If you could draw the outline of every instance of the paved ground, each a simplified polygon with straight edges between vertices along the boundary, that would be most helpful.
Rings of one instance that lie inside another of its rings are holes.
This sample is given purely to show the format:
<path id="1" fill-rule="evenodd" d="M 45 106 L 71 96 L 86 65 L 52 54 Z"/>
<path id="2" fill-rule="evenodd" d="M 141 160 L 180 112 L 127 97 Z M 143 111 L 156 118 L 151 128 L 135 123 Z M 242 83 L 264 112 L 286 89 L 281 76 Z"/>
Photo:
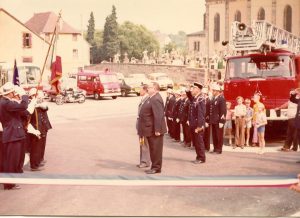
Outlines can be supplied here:
<path id="1" fill-rule="evenodd" d="M 202 165 L 193 165 L 190 161 L 196 157 L 194 151 L 185 148 L 174 142 L 166 135 L 165 140 L 163 166 L 162 174 L 149 177 L 142 170 L 135 167 L 138 162 L 139 152 L 135 130 L 136 108 L 139 98 L 135 97 L 99 101 L 89 100 L 83 104 L 68 104 L 61 106 L 50 104 L 51 109 L 49 113 L 54 128 L 49 133 L 46 155 L 47 161 L 46 170 L 39 172 L 30 172 L 26 164 L 24 177 L 36 177 L 37 184 L 40 177 L 75 178 L 116 177 L 125 179 L 157 179 L 169 177 L 194 178 L 210 178 L 218 180 L 224 178 L 236 179 L 238 185 L 239 179 L 256 178 L 295 178 L 300 171 L 299 164 L 294 163 L 300 159 L 299 152 L 277 152 L 282 142 L 278 139 L 273 138 L 272 143 L 267 144 L 267 153 L 263 155 L 255 154 L 257 148 L 248 148 L 244 150 L 233 150 L 229 147 L 225 147 L 222 155 L 207 154 L 207 163 Z M 183 187 L 169 186 L 165 187 L 149 186 L 93 186 L 84 184 L 80 185 L 22 185 L 22 189 L 17 191 L 8 191 L 0 190 L 0 215 L 77 215 L 148 216 L 188 216 L 289 216 L 300 211 L 300 195 L 284 187 Z"/>

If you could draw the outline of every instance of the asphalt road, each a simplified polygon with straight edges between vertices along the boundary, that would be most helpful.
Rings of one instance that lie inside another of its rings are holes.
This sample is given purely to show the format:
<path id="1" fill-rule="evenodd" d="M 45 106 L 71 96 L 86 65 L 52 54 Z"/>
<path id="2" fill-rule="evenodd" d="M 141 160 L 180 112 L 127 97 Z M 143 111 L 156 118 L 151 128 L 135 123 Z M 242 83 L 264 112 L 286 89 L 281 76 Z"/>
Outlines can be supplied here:
<path id="1" fill-rule="evenodd" d="M 195 151 L 184 148 L 165 135 L 162 173 L 152 176 L 146 176 L 143 169 L 135 167 L 139 160 L 139 148 L 135 128 L 135 122 L 139 97 L 130 97 L 113 100 L 108 99 L 99 101 L 89 99 L 83 104 L 67 104 L 60 106 L 50 103 L 49 115 L 54 128 L 49 132 L 46 154 L 47 163 L 44 171 L 36 172 L 29 171 L 29 165 L 25 165 L 25 173 L 21 176 L 37 178 L 33 184 L 21 184 L 21 190 L 5 191 L 0 189 L 0 215 L 19 215 L 96 216 L 188 216 L 289 216 L 300 212 L 300 194 L 292 191 L 285 187 L 239 187 L 239 181 L 250 179 L 255 180 L 275 178 L 295 178 L 300 171 L 299 164 L 295 164 L 300 158 L 299 152 L 277 152 L 282 143 L 281 139 L 272 138 L 272 142 L 267 142 L 267 152 L 263 155 L 256 154 L 257 147 L 240 150 L 225 147 L 222 155 L 207 154 L 207 162 L 202 165 L 193 165 L 190 161 L 195 159 Z M 195 178 L 217 180 L 229 179 L 237 182 L 234 187 L 207 187 L 183 186 L 142 186 L 142 181 L 146 179 L 162 180 L 166 178 L 177 178 L 187 181 Z M 113 185 L 107 186 L 82 184 L 70 185 L 70 180 L 88 178 L 96 181 L 98 177 L 110 179 L 117 178 L 124 182 L 135 181 L 136 185 Z M 66 181 L 56 185 L 40 184 L 40 178 L 61 179 Z"/>

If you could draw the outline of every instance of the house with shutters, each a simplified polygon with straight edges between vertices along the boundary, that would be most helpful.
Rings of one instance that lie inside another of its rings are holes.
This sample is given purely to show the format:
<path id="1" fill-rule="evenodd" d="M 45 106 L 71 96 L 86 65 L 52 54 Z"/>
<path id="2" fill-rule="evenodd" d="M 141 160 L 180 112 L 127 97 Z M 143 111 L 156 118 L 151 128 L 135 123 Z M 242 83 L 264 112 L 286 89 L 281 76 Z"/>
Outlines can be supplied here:
<path id="1" fill-rule="evenodd" d="M 84 38 L 83 34 L 64 21 L 62 17 L 57 25 L 58 31 L 58 38 L 56 44 L 55 54 L 61 56 L 62 62 L 62 67 L 63 75 L 67 75 L 69 73 L 77 72 L 79 68 L 90 65 L 90 45 Z M 58 19 L 58 15 L 52 12 L 45 12 L 41 13 L 35 13 L 25 24 L 28 28 L 34 31 L 47 42 L 50 42 L 53 34 L 54 29 Z"/>
<path id="2" fill-rule="evenodd" d="M 4 9 L 0 7 L 0 66 L 7 66 L 13 68 L 14 64 L 14 60 L 16 59 L 18 65 L 26 65 L 24 64 L 39 66 L 37 67 L 42 68 L 46 55 L 49 45 L 50 44 L 41 37 L 41 36 L 25 25 L 15 17 Z"/>

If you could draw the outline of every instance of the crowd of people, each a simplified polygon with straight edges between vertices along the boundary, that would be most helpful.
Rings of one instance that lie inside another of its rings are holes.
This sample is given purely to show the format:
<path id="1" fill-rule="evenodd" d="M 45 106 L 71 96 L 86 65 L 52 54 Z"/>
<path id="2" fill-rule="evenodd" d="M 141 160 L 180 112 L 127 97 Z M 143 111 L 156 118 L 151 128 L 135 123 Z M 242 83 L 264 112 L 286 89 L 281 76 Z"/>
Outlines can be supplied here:
<path id="1" fill-rule="evenodd" d="M 18 86 L 14 86 L 11 82 L 7 82 L 1 87 L 0 112 L 0 121 L 2 125 L 0 141 L 0 172 L 5 173 L 23 173 L 23 169 L 25 158 L 25 154 L 29 152 L 30 167 L 31 171 L 41 171 L 46 162 L 44 158 L 47 135 L 48 130 L 52 128 L 47 114 L 48 106 L 43 100 L 43 92 L 39 91 L 35 88 L 30 89 L 28 95 L 24 90 L 24 89 Z M 19 189 L 21 186 L 14 184 L 4 184 L 4 189 L 10 190 L 13 189 Z"/>
<path id="2" fill-rule="evenodd" d="M 206 159 L 205 153 L 222 154 L 223 144 L 230 146 L 234 149 L 238 147 L 243 150 L 245 146 L 258 147 L 257 154 L 264 154 L 265 150 L 265 131 L 267 123 L 266 110 L 264 105 L 260 100 L 261 96 L 260 92 L 254 93 L 252 99 L 246 99 L 238 95 L 234 106 L 231 102 L 225 100 L 222 86 L 217 83 L 213 83 L 206 87 L 199 83 L 195 83 L 190 87 L 183 87 L 177 90 L 167 89 L 167 96 L 164 107 L 164 114 L 167 127 L 167 134 L 176 142 L 181 143 L 184 147 L 192 149 L 196 151 L 196 159 L 191 162 L 196 164 L 205 163 Z M 293 150 L 297 151 L 300 139 L 300 118 L 297 125 L 297 110 L 300 94 L 300 89 L 298 89 L 291 93 L 291 98 L 286 104 L 274 109 L 288 108 L 288 124 L 287 137 L 284 145 L 282 151 L 289 150 L 293 145 Z M 149 120 L 153 120 L 154 124 L 144 119 L 143 106 L 147 100 L 151 102 L 151 95 L 148 94 L 148 86 L 144 85 L 141 93 L 142 99 L 139 108 L 139 113 L 137 123 L 137 129 L 139 130 L 141 125 L 145 125 L 153 129 L 157 118 L 157 113 L 149 111 Z M 141 149 L 140 158 L 140 162 L 136 167 L 143 168 L 150 167 L 155 155 L 151 155 L 151 147 L 148 143 L 148 137 L 142 131 L 138 131 Z M 161 113 L 160 111 L 159 122 L 163 122 Z M 228 139 L 228 143 L 224 143 L 224 138 Z M 212 138 L 213 150 L 210 149 Z M 254 102 L 251 108 L 251 100 Z M 157 172 L 161 171 L 161 166 Z M 152 173 L 156 173 L 155 169 Z M 252 139 L 252 144 L 249 140 Z"/>

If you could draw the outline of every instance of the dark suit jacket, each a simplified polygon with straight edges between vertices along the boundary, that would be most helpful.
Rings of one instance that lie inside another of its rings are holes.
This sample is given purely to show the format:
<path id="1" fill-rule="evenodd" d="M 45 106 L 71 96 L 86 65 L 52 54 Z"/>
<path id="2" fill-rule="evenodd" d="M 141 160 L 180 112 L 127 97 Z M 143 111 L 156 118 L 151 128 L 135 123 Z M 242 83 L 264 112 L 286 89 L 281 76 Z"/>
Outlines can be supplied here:
<path id="1" fill-rule="evenodd" d="M 181 103 L 181 99 L 177 99 L 175 102 L 174 107 L 173 105 L 172 116 L 171 116 L 173 119 L 173 121 L 177 119 L 178 117 L 179 119 L 179 110 Z"/>
<path id="2" fill-rule="evenodd" d="M 220 123 L 225 124 L 226 118 L 226 112 L 227 114 L 226 106 L 226 102 L 224 97 L 222 96 L 224 95 L 219 95 L 219 96 L 211 100 L 210 109 L 210 123 L 212 124 L 216 124 Z"/>
<path id="3" fill-rule="evenodd" d="M 164 117 L 164 107 L 163 100 L 160 94 L 158 93 L 157 93 L 146 101 L 141 107 L 138 122 L 138 135 L 148 137 L 156 135 L 155 134 L 155 132 L 160 132 L 160 134 L 165 134 L 167 131 L 166 125 Z"/>
<path id="4" fill-rule="evenodd" d="M 295 127 L 298 129 L 300 129 L 300 99 L 298 99 L 296 98 L 296 94 L 294 94 L 290 96 L 290 101 L 298 105 L 297 108 L 297 112 L 295 118 Z"/>
<path id="5" fill-rule="evenodd" d="M 50 128 L 51 130 L 52 128 L 51 123 L 50 123 L 47 112 L 48 108 L 46 109 L 41 108 L 39 107 L 40 108 L 35 108 L 35 109 L 31 117 L 30 123 L 31 123 L 34 128 L 39 130 L 43 136 L 45 136 Z"/>
<path id="6" fill-rule="evenodd" d="M 1 98 L 0 103 L 0 122 L 2 123 L 3 129 L 2 141 L 5 143 L 17 141 L 25 139 L 25 131 L 23 125 L 21 116 L 26 110 L 28 106 L 28 96 L 22 96 L 22 99 L 20 103 L 10 100 L 6 98 Z"/>
<path id="7" fill-rule="evenodd" d="M 187 98 L 182 101 L 181 102 L 179 109 L 179 116 L 178 114 L 181 123 L 186 123 L 188 119 L 189 108 L 190 102 L 188 98 Z"/>

